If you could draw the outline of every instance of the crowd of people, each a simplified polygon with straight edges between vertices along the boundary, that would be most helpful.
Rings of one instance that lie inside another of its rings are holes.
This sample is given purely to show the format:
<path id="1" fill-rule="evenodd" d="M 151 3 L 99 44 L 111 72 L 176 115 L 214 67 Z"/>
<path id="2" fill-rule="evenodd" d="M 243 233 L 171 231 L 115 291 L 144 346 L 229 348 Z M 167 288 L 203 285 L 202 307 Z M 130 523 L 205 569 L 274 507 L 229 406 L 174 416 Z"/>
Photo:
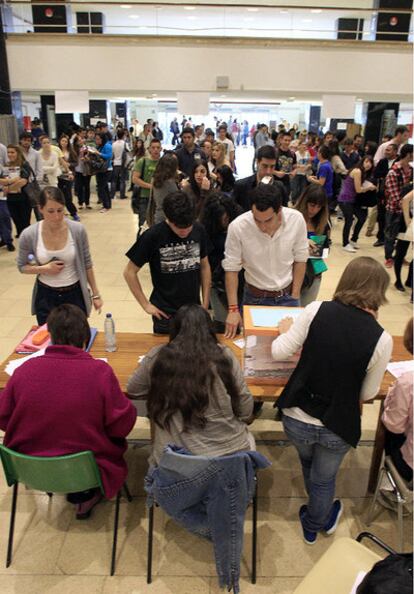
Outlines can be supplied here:
<path id="1" fill-rule="evenodd" d="M 129 131 L 120 125 L 114 135 L 104 123 L 93 130 L 73 130 L 54 146 L 46 134 L 38 134 L 39 152 L 34 149 L 29 133 L 22 134 L 19 146 L 8 145 L 6 161 L 1 164 L 0 235 L 10 251 L 14 249 L 9 214 L 15 225 L 19 243 L 18 266 L 21 273 L 36 275 L 31 308 L 40 326 L 47 321 L 53 344 L 44 354 L 16 371 L 0 397 L 0 428 L 6 431 L 5 444 L 26 454 L 55 455 L 81 449 L 96 450 L 107 498 L 115 494 L 126 478 L 125 439 L 133 424 L 135 409 L 121 390 L 109 366 L 83 352 L 89 340 L 88 316 L 93 306 L 98 311 L 104 306 L 95 277 L 85 227 L 79 222 L 78 209 L 90 208 L 90 178 L 95 175 L 101 212 L 108 213 L 117 190 L 125 200 L 131 171 L 132 209 L 138 216 L 139 231 L 135 242 L 127 252 L 124 279 L 140 307 L 152 317 L 154 334 L 169 335 L 169 342 L 152 350 L 128 381 L 128 395 L 148 400 L 148 413 L 155 429 L 150 464 L 160 465 L 165 447 L 171 443 L 195 456 L 219 457 L 255 450 L 255 441 L 247 425 L 258 412 L 235 355 L 217 341 L 216 332 L 233 339 L 242 327 L 242 305 L 305 307 L 298 317 L 280 322 L 280 336 L 271 343 L 272 359 L 283 360 L 301 350 L 300 360 L 278 402 L 286 434 L 298 452 L 309 502 L 298 511 L 305 542 L 313 545 L 319 532 L 333 534 L 342 513 L 342 502 L 335 498 L 335 478 L 345 455 L 361 439 L 360 403 L 376 396 L 392 351 L 392 338 L 378 323 L 378 311 L 385 302 L 390 278 L 385 268 L 394 266 L 397 290 L 412 289 L 412 261 L 405 284 L 401 278 L 402 265 L 412 239 L 412 144 L 407 144 L 409 131 L 401 126 L 378 146 L 357 135 L 351 140 L 341 131 L 320 137 L 293 129 L 269 133 L 265 125 L 256 127 L 254 174 L 238 180 L 234 145 L 245 144 L 248 133 L 234 121 L 231 127 L 219 122 L 216 131 L 184 121 L 180 132 L 177 121 L 171 123 L 174 150 L 162 150 L 162 133 L 156 122 L 148 121 L 141 129 L 137 120 Z M 357 252 L 359 234 L 369 214 L 368 236 L 378 223 L 376 247 L 385 246 L 385 267 L 372 257 L 354 257 L 344 269 L 331 301 L 317 301 L 322 275 L 327 268 L 322 252 L 331 244 L 331 218 L 343 218 L 343 248 L 348 254 Z M 390 431 L 402 434 L 393 454 L 406 478 L 412 477 L 412 377 L 406 377 L 395 387 L 386 404 L 384 421 Z M 86 517 L 100 499 L 99 492 L 72 497 L 79 517 Z M 142 267 L 149 265 L 153 291 L 147 297 L 140 279 Z M 38 180 L 41 192 L 34 203 L 24 188 Z M 53 445 L 45 443 L 44 424 L 55 429 Z M 412 351 L 408 338 L 413 329 L 411 319 L 406 335 L 406 347 Z M 39 420 L 34 419 L 31 400 L 35 399 Z M 91 406 L 86 412 L 81 402 L 84 396 Z M 38 220 L 30 226 L 32 208 Z M 74 206 L 73 188 L 79 202 Z"/>

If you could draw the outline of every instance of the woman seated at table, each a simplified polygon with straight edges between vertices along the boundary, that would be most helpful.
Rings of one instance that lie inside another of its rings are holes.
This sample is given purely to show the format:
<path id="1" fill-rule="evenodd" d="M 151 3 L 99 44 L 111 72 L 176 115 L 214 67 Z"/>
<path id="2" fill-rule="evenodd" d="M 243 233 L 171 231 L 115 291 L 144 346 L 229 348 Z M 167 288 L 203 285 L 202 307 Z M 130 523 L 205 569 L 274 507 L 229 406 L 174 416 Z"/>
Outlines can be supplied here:
<path id="1" fill-rule="evenodd" d="M 272 343 L 272 355 L 275 360 L 285 360 L 302 349 L 300 360 L 278 401 L 278 407 L 283 411 L 283 425 L 287 436 L 298 451 L 309 502 L 300 508 L 299 514 L 305 542 L 312 545 L 321 531 L 330 534 L 334 532 L 342 512 L 342 502 L 334 499 L 336 475 L 342 461 L 351 446 L 356 448 L 361 434 L 360 403 L 376 397 L 392 351 L 392 338 L 377 322 L 379 307 L 386 302 L 385 294 L 389 284 L 389 276 L 379 262 L 369 257 L 359 257 L 349 263 L 341 276 L 332 301 L 310 303 L 296 319 L 284 319 L 279 325 L 280 336 Z"/>
<path id="2" fill-rule="evenodd" d="M 253 411 L 253 399 L 245 383 L 238 360 L 229 348 L 219 344 L 213 330 L 213 323 L 207 312 L 200 305 L 186 305 L 180 308 L 172 323 L 169 344 L 152 348 L 128 381 L 127 392 L 133 398 L 147 398 L 147 407 L 154 430 L 151 463 L 158 464 L 164 449 L 169 444 L 182 446 L 192 454 L 214 457 L 255 449 L 254 439 L 248 430 L 246 423 Z"/>
<path id="3" fill-rule="evenodd" d="M 65 198 L 59 188 L 47 187 L 40 193 L 39 206 L 43 219 L 24 230 L 20 238 L 17 264 L 21 273 L 37 275 L 33 291 L 32 302 L 32 314 L 35 314 L 39 325 L 44 324 L 48 315 L 53 308 L 63 303 L 70 303 L 78 306 L 89 316 L 92 307 L 88 284 L 92 291 L 92 302 L 95 309 L 100 311 L 103 303 L 96 284 L 86 231 L 81 223 L 71 221 L 65 218 Z"/>
<path id="4" fill-rule="evenodd" d="M 398 378 L 389 391 L 384 404 L 384 411 L 382 420 L 386 428 L 385 445 L 385 453 L 390 456 L 399 474 L 408 482 L 412 481 L 413 477 L 413 375 L 410 370 Z M 413 318 L 411 318 L 406 327 L 404 334 L 404 347 L 413 355 Z M 390 491 L 382 490 L 381 493 L 386 497 L 389 495 Z"/>
<path id="5" fill-rule="evenodd" d="M 17 452 L 35 456 L 59 456 L 89 450 L 93 452 L 100 471 L 106 498 L 111 499 L 119 490 L 127 478 L 127 466 L 123 456 L 127 448 L 126 437 L 133 427 L 136 420 L 136 409 L 123 393 L 111 367 L 107 363 L 95 359 L 84 350 L 90 341 L 90 329 L 84 312 L 75 305 L 63 304 L 52 311 L 47 320 L 52 343 L 46 350 L 44 355 L 29 360 L 15 371 L 0 396 L 0 429 L 5 430 L 4 445 Z M 68 495 L 68 501 L 76 504 L 77 519 L 83 519 L 89 516 L 93 507 L 102 498 L 99 490 L 90 491 Z"/>

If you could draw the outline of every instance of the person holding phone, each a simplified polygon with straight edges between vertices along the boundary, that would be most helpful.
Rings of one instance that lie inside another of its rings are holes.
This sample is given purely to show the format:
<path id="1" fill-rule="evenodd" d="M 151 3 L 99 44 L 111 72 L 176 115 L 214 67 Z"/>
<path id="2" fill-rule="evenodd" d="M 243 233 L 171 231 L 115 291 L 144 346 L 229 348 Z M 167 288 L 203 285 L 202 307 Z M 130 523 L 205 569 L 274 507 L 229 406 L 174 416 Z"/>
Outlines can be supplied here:
<path id="1" fill-rule="evenodd" d="M 189 179 L 182 182 L 182 190 L 191 197 L 195 205 L 197 219 L 199 218 L 207 198 L 211 192 L 210 174 L 207 162 L 204 160 L 200 160 L 194 167 L 190 175 Z"/>
<path id="2" fill-rule="evenodd" d="M 40 193 L 39 206 L 43 219 L 24 230 L 19 241 L 18 269 L 25 274 L 36 274 L 37 278 L 34 287 L 32 302 L 32 314 L 36 315 L 38 324 L 43 326 L 52 308 L 65 303 L 76 305 L 89 315 L 93 304 L 94 308 L 100 312 L 103 304 L 95 279 L 86 231 L 82 224 L 65 219 L 65 198 L 58 188 L 48 186 Z M 88 284 L 92 292 L 92 299 L 89 292 Z"/>

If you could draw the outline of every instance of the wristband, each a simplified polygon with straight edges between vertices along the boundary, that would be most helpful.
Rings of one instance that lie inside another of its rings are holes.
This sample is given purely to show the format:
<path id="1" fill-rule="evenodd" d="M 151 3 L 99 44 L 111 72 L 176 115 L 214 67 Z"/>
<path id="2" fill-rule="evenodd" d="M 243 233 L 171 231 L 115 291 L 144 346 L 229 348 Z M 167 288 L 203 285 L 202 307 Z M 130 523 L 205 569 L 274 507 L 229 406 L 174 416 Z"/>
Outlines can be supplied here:
<path id="1" fill-rule="evenodd" d="M 101 296 L 99 295 L 93 295 L 92 298 L 92 300 L 101 299 Z"/>
<path id="2" fill-rule="evenodd" d="M 239 313 L 239 306 L 237 305 L 229 305 L 228 308 L 229 313 L 231 313 L 235 312 Z"/>

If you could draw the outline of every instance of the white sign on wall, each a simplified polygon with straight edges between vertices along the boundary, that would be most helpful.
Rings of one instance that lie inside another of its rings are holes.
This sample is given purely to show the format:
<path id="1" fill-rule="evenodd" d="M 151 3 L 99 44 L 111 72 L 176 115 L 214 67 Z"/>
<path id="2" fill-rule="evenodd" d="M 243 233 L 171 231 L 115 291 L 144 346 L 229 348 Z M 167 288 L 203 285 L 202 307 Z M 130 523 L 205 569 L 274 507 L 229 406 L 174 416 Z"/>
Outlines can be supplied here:
<path id="1" fill-rule="evenodd" d="M 209 113 L 210 106 L 209 102 L 210 96 L 208 92 L 177 92 L 177 112 L 183 115 L 189 114 L 190 115 L 208 115 Z"/>
<path id="2" fill-rule="evenodd" d="M 55 91 L 55 114 L 64 113 L 71 113 L 75 112 L 84 113 L 89 113 L 89 91 Z"/>

